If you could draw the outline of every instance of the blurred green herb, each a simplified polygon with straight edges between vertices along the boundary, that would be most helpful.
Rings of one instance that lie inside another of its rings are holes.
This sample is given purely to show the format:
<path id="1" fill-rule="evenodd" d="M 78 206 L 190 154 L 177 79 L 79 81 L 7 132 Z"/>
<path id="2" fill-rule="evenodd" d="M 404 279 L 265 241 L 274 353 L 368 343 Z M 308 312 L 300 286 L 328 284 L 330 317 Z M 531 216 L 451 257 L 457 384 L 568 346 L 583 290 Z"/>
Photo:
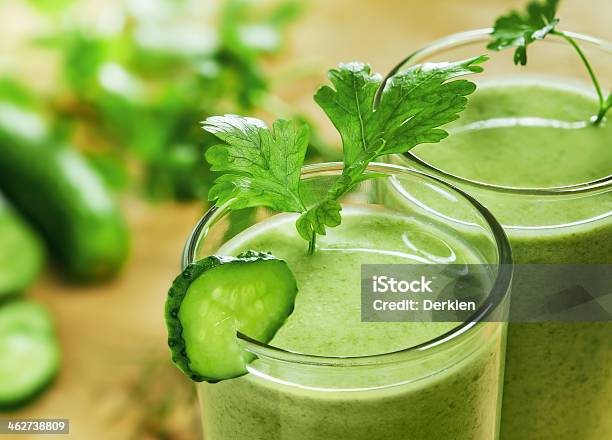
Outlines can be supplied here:
<path id="1" fill-rule="evenodd" d="M 36 8 L 42 11 L 47 13 L 51 13 L 60 12 L 70 5 L 74 3 L 74 0 L 29 0 L 29 3 Z"/>
<path id="2" fill-rule="evenodd" d="M 121 190 L 132 182 L 129 177 L 133 175 L 150 196 L 157 199 L 170 198 L 180 200 L 205 199 L 213 178 L 203 153 L 216 141 L 212 135 L 202 139 L 198 122 L 211 115 L 228 112 L 253 112 L 270 100 L 271 79 L 264 72 L 264 64 L 269 57 L 281 50 L 287 28 L 299 16 L 303 3 L 298 0 L 281 0 L 274 2 L 257 2 L 250 0 L 227 0 L 223 2 L 214 25 L 208 26 L 189 18 L 189 2 L 159 1 L 154 3 L 169 13 L 143 13 L 136 2 L 116 16 L 110 29 L 101 30 L 75 23 L 67 29 L 56 22 L 57 31 L 37 39 L 37 43 L 60 54 L 59 76 L 62 84 L 51 98 L 49 111 L 62 134 L 79 134 L 77 142 L 111 186 Z M 54 16 L 72 2 L 65 0 L 51 9 L 53 2 L 30 0 L 46 13 Z M 314 136 L 315 149 L 321 157 L 335 153 Z"/>

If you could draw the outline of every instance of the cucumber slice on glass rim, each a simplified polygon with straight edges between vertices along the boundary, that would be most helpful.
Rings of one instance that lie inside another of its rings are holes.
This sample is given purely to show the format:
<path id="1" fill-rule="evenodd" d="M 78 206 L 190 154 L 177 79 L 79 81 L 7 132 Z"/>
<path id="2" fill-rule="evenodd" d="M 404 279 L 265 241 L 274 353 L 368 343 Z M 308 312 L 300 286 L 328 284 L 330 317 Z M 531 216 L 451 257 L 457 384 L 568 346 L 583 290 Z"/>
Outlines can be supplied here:
<path id="1" fill-rule="evenodd" d="M 236 257 L 211 256 L 191 264 L 175 280 L 169 291 L 165 309 L 165 316 L 168 333 L 168 342 L 174 363 L 194 381 L 216 382 L 241 376 L 247 372 L 247 365 L 253 357 L 241 348 L 237 335 L 238 331 L 262 343 L 269 342 L 293 310 L 297 289 L 296 281 L 286 262 L 266 253 L 248 251 Z"/>

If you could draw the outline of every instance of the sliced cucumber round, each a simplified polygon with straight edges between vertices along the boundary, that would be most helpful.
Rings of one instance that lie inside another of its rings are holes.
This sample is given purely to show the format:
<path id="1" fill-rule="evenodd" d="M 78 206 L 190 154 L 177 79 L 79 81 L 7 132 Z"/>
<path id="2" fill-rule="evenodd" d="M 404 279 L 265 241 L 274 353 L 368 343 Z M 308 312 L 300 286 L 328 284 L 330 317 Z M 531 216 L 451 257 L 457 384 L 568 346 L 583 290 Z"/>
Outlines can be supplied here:
<path id="1" fill-rule="evenodd" d="M 41 392 L 55 377 L 59 368 L 60 351 L 52 319 L 46 309 L 41 305 L 27 301 L 14 301 L 0 307 L 0 409 L 13 408 L 26 403 Z"/>
<path id="2" fill-rule="evenodd" d="M 252 360 L 252 356 L 241 348 L 237 335 L 238 331 L 258 341 L 265 343 L 269 342 L 293 310 L 297 287 L 295 279 L 286 262 L 266 253 L 250 251 L 235 257 L 211 256 L 188 266 L 174 282 L 170 290 L 166 304 L 165 314 L 169 337 L 168 341 L 175 364 L 194 381 L 216 382 L 240 376 L 247 372 L 246 365 Z"/>
<path id="3" fill-rule="evenodd" d="M 44 261 L 44 252 L 42 242 L 37 235 L 19 216 L 16 212 L 5 203 L 0 194 L 0 299 L 21 292 L 26 289 L 36 280 L 42 269 Z"/>

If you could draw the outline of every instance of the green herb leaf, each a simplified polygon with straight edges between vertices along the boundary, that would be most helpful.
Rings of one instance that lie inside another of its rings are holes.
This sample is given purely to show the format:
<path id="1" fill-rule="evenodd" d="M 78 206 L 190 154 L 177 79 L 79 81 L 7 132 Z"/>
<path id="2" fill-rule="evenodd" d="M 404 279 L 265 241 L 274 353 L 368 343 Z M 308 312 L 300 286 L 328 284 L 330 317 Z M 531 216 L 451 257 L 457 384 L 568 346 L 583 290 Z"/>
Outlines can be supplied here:
<path id="1" fill-rule="evenodd" d="M 315 235 L 326 235 L 326 227 L 335 227 L 341 224 L 341 206 L 337 201 L 328 199 L 318 204 L 300 216 L 295 224 L 298 232 L 304 239 L 312 242 Z M 311 252 L 315 249 L 310 249 Z"/>
<path id="2" fill-rule="evenodd" d="M 421 143 L 438 142 L 449 134 L 436 128 L 458 118 L 467 103 L 466 97 L 476 89 L 474 84 L 466 80 L 447 82 L 452 78 L 482 71 L 480 64 L 487 60 L 486 56 L 481 56 L 458 62 L 418 65 L 395 75 L 386 83 L 378 108 L 374 109 L 374 97 L 382 81 L 379 75 L 372 74 L 369 66 L 357 63 L 343 65 L 337 70 L 331 70 L 329 76 L 335 90 L 328 86 L 321 88 L 315 96 L 315 100 L 326 113 L 340 133 L 342 138 L 345 165 L 350 167 L 366 158 L 392 153 L 404 152 Z"/>
<path id="3" fill-rule="evenodd" d="M 265 206 L 281 212 L 301 212 L 305 210 L 299 195 L 300 174 L 308 143 L 308 127 L 304 125 L 297 125 L 290 121 L 278 119 L 270 131 L 262 120 L 232 115 L 208 118 L 203 124 L 203 128 L 226 143 L 210 147 L 205 156 L 213 171 L 225 172 L 215 182 L 209 193 L 209 200 L 222 204 L 233 199 L 232 209 L 238 209 L 259 206 Z"/>
<path id="4" fill-rule="evenodd" d="M 342 64 L 339 69 L 330 70 L 328 76 L 336 90 L 328 86 L 322 87 L 313 98 L 326 113 L 339 132 L 342 138 L 345 165 L 349 165 L 355 161 L 360 153 L 372 144 L 372 140 L 367 137 L 369 133 L 366 127 L 372 127 L 377 122 L 374 117 L 373 108 L 374 97 L 378 88 L 381 84 L 382 79 L 380 75 L 372 74 L 370 66 L 360 63 Z"/>
<path id="5" fill-rule="evenodd" d="M 526 65 L 527 61 L 527 46 L 537 40 L 543 39 L 554 30 L 559 21 L 556 15 L 559 0 L 546 0 L 543 2 L 537 1 L 533 1 L 529 3 L 525 12 L 512 11 L 507 15 L 498 18 L 495 23 L 492 35 L 494 39 L 487 47 L 490 49 L 499 51 L 511 47 L 516 47 L 514 58 L 514 64 Z"/>
<path id="6" fill-rule="evenodd" d="M 486 48 L 493 50 L 501 50 L 512 47 L 516 47 L 514 55 L 514 63 L 523 65 L 527 64 L 527 49 L 528 45 L 538 40 L 542 40 L 549 34 L 553 34 L 566 40 L 576 51 L 588 72 L 598 96 L 599 104 L 599 111 L 593 119 L 594 126 L 600 124 L 611 107 L 609 96 L 607 101 L 595 73 L 586 56 L 574 38 L 565 32 L 555 29 L 560 20 L 556 16 L 559 0 L 545 0 L 541 2 L 536 0 L 529 3 L 525 13 L 514 11 L 497 19 L 492 34 L 493 39 Z"/>
<path id="7" fill-rule="evenodd" d="M 364 173 L 370 162 L 383 155 L 406 152 L 418 144 L 438 142 L 448 136 L 447 132 L 439 127 L 457 119 L 468 103 L 466 96 L 475 91 L 476 85 L 466 80 L 448 81 L 455 77 L 483 71 L 480 65 L 488 59 L 485 55 L 453 63 L 431 63 L 415 66 L 392 77 L 385 86 L 378 107 L 374 108 L 376 92 L 383 82 L 380 75 L 372 74 L 370 66 L 359 63 L 346 64 L 328 72 L 334 89 L 326 85 L 317 92 L 315 99 L 331 120 L 342 137 L 345 168 L 342 177 L 338 179 L 329 191 L 326 199 L 302 215 L 298 222 L 298 230 L 303 237 L 313 243 L 313 233 L 324 235 L 326 226 L 338 226 L 341 206 L 336 201 L 359 182 L 379 176 L 375 173 Z"/>

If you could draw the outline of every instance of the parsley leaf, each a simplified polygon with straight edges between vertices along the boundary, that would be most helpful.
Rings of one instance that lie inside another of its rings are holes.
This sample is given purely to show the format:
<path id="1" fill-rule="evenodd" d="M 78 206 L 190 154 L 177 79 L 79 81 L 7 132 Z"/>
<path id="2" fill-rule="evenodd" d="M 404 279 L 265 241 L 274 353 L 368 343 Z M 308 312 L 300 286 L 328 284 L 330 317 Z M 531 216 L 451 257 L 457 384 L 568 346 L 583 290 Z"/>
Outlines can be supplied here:
<path id="1" fill-rule="evenodd" d="M 322 87 L 315 96 L 315 100 L 328 116 L 341 135 L 344 155 L 344 168 L 342 176 L 330 189 L 326 199 L 302 215 L 297 224 L 299 234 L 310 242 L 310 252 L 314 250 L 315 234 L 324 235 L 326 226 L 333 227 L 339 225 L 341 207 L 337 200 L 359 182 L 378 175 L 365 173 L 368 164 L 379 156 L 406 152 L 418 144 L 438 142 L 448 136 L 447 132 L 439 127 L 457 119 L 466 106 L 467 98 L 476 88 L 475 84 L 465 80 L 448 81 L 456 77 L 483 71 L 481 65 L 488 57 L 481 56 L 454 63 L 431 63 L 415 66 L 390 78 L 383 90 L 379 104 L 375 109 L 375 98 L 377 90 L 382 84 L 382 77 L 371 72 L 370 66 L 360 63 L 344 64 L 328 73 L 334 88 L 327 86 Z"/>
<path id="2" fill-rule="evenodd" d="M 327 198 L 304 213 L 297 219 L 296 226 L 298 232 L 305 240 L 309 241 L 309 251 L 311 254 L 314 250 L 315 239 L 316 235 L 326 235 L 326 227 L 335 227 L 341 224 L 341 213 L 342 208 L 338 201 L 330 198 Z"/>
<path id="3" fill-rule="evenodd" d="M 226 143 L 210 147 L 206 153 L 206 159 L 211 165 L 211 170 L 225 172 L 215 182 L 209 193 L 209 200 L 223 204 L 233 199 L 232 210 L 258 206 L 265 206 L 281 212 L 303 212 L 305 208 L 301 201 L 299 191 L 301 169 L 308 144 L 309 134 L 308 125 L 297 125 L 290 121 L 280 119 L 275 121 L 271 131 L 262 120 L 232 115 L 209 117 L 203 124 L 203 128 Z"/>
<path id="4" fill-rule="evenodd" d="M 483 71 L 480 65 L 488 59 L 485 55 L 453 63 L 429 63 L 416 66 L 392 76 L 384 86 L 380 75 L 372 73 L 370 66 L 360 63 L 345 64 L 328 72 L 333 87 L 323 86 L 315 96 L 315 100 L 325 112 L 340 133 L 343 144 L 344 170 L 327 191 L 318 196 L 318 202 L 307 210 L 304 197 L 313 195 L 308 188 L 300 186 L 300 174 L 309 141 L 308 125 L 278 119 L 269 130 L 262 120 L 234 115 L 208 118 L 203 124 L 204 129 L 225 143 L 209 148 L 205 156 L 212 170 L 224 172 L 215 182 L 209 193 L 209 199 L 221 205 L 232 200 L 232 209 L 266 206 L 278 211 L 303 213 L 296 222 L 297 232 L 309 242 L 309 253 L 314 252 L 317 235 L 325 235 L 327 227 L 335 227 L 341 223 L 341 209 L 340 198 L 360 182 L 381 176 L 376 173 L 367 173 L 369 162 L 383 155 L 406 152 L 418 144 L 438 142 L 448 136 L 447 132 L 439 127 L 456 120 L 467 105 L 467 96 L 476 90 L 475 84 L 466 80 L 450 80 L 460 76 Z M 376 99 L 377 91 L 382 87 L 380 99 Z"/>
<path id="5" fill-rule="evenodd" d="M 559 0 L 546 0 L 542 3 L 538 1 L 529 2 L 525 13 L 513 11 L 508 14 L 497 19 L 495 23 L 492 35 L 494 39 L 486 48 L 499 51 L 511 47 L 516 47 L 514 58 L 514 64 L 526 65 L 527 61 L 527 46 L 537 40 L 544 39 L 548 34 L 552 32 L 559 21 L 556 15 Z"/>
<path id="6" fill-rule="evenodd" d="M 525 13 L 514 11 L 497 19 L 491 35 L 493 39 L 486 48 L 499 51 L 511 47 L 516 47 L 514 55 L 514 63 L 523 65 L 527 64 L 527 49 L 528 45 L 538 40 L 542 40 L 549 34 L 558 36 L 566 40 L 576 51 L 587 70 L 598 96 L 599 104 L 599 111 L 593 119 L 594 126 L 600 124 L 603 120 L 607 112 L 612 106 L 612 94 L 605 97 L 595 73 L 586 56 L 574 38 L 568 34 L 555 28 L 560 20 L 556 17 L 559 0 L 546 0 L 542 2 L 536 0 L 529 2 Z"/>

